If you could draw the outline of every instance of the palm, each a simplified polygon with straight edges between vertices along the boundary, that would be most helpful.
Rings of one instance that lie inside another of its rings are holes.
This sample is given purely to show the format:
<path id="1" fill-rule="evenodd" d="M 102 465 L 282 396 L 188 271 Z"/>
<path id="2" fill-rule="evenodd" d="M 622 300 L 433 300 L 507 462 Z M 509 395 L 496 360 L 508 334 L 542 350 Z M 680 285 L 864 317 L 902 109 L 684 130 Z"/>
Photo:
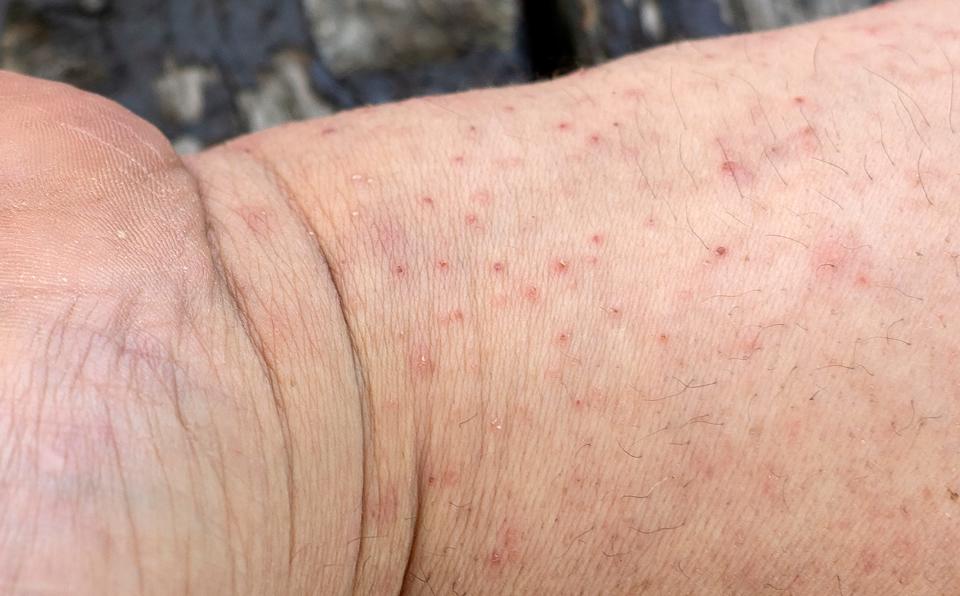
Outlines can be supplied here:
<path id="1" fill-rule="evenodd" d="M 267 516 L 282 517 L 287 501 L 286 468 L 269 404 L 255 398 L 270 391 L 265 376 L 247 365 L 254 350 L 235 333 L 239 325 L 207 244 L 204 215 L 194 179 L 158 131 L 112 103 L 65 87 L 0 73 L 0 488 L 0 585 L 5 593 L 28 591 L 133 593 L 147 586 L 167 586 L 170 593 L 219 589 L 224 576 L 203 572 L 208 566 L 231 570 L 251 539 L 249 529 Z M 256 548 L 277 558 L 287 557 L 288 534 L 281 523 L 276 532 L 258 535 Z"/>

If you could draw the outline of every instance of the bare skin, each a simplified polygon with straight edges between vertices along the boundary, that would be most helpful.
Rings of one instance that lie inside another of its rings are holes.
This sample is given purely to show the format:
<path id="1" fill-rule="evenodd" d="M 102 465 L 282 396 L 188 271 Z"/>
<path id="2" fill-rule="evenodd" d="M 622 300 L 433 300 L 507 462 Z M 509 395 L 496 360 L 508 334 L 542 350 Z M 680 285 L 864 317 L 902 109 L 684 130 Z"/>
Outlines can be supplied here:
<path id="1" fill-rule="evenodd" d="M 181 161 L 150 126 L 99 97 L 10 74 L 0 75 L 0 583 L 5 593 L 447 593 L 942 594 L 960 591 L 960 343 L 955 330 L 960 272 L 956 115 L 957 5 L 943 0 L 918 0 L 790 30 L 662 48 L 546 84 L 417 100 L 269 130 Z"/>

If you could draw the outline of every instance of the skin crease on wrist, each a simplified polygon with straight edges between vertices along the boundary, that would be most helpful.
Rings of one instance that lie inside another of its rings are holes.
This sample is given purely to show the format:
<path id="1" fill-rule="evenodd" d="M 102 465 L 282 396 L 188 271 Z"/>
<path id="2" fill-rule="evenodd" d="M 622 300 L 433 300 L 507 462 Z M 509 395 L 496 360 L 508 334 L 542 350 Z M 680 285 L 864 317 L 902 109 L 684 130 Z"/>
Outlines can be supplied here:
<path id="1" fill-rule="evenodd" d="M 414 100 L 265 131 L 179 161 L 156 130 L 103 100 L 13 75 L 0 75 L 0 452 L 0 585 L 6 593 L 150 593 L 388 593 L 939 594 L 960 592 L 960 429 L 955 319 L 960 275 L 956 160 L 960 115 L 954 115 L 960 7 L 946 0 L 917 0 L 789 30 L 665 47 L 544 84 Z"/>

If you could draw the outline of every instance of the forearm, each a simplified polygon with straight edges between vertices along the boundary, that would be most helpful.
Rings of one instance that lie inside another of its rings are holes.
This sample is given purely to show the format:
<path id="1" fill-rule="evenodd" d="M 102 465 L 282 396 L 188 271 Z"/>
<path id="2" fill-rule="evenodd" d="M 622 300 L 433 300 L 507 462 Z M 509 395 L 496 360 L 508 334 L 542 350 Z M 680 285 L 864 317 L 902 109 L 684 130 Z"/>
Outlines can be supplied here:
<path id="1" fill-rule="evenodd" d="M 237 593 L 334 591 L 511 592 L 956 592 L 958 431 L 953 323 L 957 269 L 954 87 L 953 4 L 929 0 L 798 29 L 659 49 L 547 84 L 424 99 L 350 113 L 246 137 L 181 162 L 157 132 L 114 105 L 49 84 L 0 73 L 0 398 L 6 431 L 0 442 L 0 585 L 5 591 L 142 592 L 230 590 Z"/>
<path id="2" fill-rule="evenodd" d="M 288 183 L 330 258 L 367 382 L 367 501 L 362 552 L 374 557 L 413 540 L 413 554 L 405 573 L 394 561 L 379 570 L 412 588 L 490 589 L 614 590 L 646 585 L 661 590 L 887 591 L 894 581 L 915 592 L 955 586 L 957 433 L 950 324 L 956 275 L 952 100 L 952 46 L 932 22 L 951 22 L 946 3 L 928 3 L 925 11 L 897 6 L 807 28 L 659 50 L 546 85 L 423 100 L 284 129 L 234 144 L 253 151 Z"/>

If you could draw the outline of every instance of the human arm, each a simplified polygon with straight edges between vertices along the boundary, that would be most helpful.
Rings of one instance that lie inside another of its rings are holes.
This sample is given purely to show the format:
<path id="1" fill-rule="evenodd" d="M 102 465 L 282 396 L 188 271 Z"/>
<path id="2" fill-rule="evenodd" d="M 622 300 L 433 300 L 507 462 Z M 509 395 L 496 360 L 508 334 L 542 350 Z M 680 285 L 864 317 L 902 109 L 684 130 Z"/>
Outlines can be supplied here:
<path id="1" fill-rule="evenodd" d="M 245 397 L 273 421 L 265 432 L 239 417 L 218 419 L 238 438 L 218 461 L 237 463 L 268 436 L 275 459 L 257 463 L 257 475 L 289 471 L 289 476 L 235 483 L 232 523 L 246 536 L 273 536 L 261 550 L 246 551 L 222 532 L 194 557 L 211 557 L 222 574 L 229 561 L 246 560 L 234 590 L 306 591 L 355 585 L 360 592 L 554 592 L 941 593 L 956 587 L 957 435 L 952 317 L 956 309 L 955 205 L 952 29 L 957 10 L 945 2 L 913 2 L 776 33 L 672 46 L 541 85 L 426 99 L 352 113 L 247 137 L 187 161 L 199 210 L 188 218 L 200 246 L 188 288 L 204 299 L 198 345 L 173 359 L 194 361 L 200 347 L 233 346 L 201 375 L 217 395 Z M 171 558 L 161 575 L 202 591 L 223 578 Z M 340 494 L 353 517 L 347 525 L 307 498 Z M 157 537 L 158 553 L 183 555 L 183 544 Z M 183 536 L 203 536 L 203 525 L 184 524 Z M 131 531 L 119 521 L 108 525 L 118 536 Z M 105 577 L 125 567 L 102 563 Z M 41 550 L 31 562 L 57 559 Z M 186 470 L 174 487 L 194 482 Z"/>

